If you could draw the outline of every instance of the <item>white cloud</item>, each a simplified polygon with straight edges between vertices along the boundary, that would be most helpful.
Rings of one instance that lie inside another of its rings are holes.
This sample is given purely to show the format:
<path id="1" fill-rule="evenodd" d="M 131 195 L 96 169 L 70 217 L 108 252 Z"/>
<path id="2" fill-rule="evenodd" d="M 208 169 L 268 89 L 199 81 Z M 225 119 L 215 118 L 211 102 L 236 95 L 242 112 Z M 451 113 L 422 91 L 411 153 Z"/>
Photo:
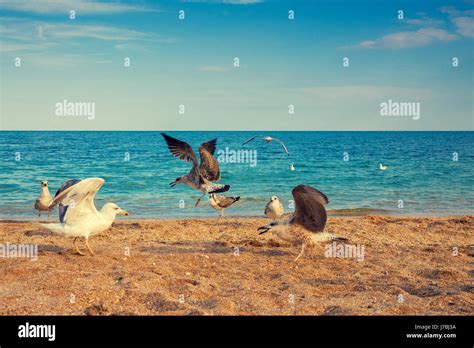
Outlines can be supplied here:
<path id="1" fill-rule="evenodd" d="M 369 40 L 363 41 L 354 46 L 349 46 L 349 48 L 366 48 L 371 49 L 380 48 L 399 49 L 424 46 L 437 42 L 442 42 L 444 43 L 456 40 L 457 36 L 448 32 L 444 29 L 432 28 L 422 28 L 416 31 L 410 31 L 398 32 L 386 35 L 380 38 L 373 40 Z"/>
<path id="2" fill-rule="evenodd" d="M 430 27 L 438 26 L 443 24 L 445 22 L 442 20 L 427 17 L 425 16 L 421 16 L 423 17 L 415 18 L 407 18 L 403 20 L 403 24 L 404 23 L 417 26 Z"/>
<path id="3" fill-rule="evenodd" d="M 219 73 L 228 72 L 229 70 L 228 68 L 220 66 L 203 66 L 198 69 L 198 70 L 202 72 L 214 72 Z"/>
<path id="4" fill-rule="evenodd" d="M 223 0 L 220 2 L 231 4 L 254 4 L 263 2 L 263 0 Z"/>
<path id="5" fill-rule="evenodd" d="M 460 16 L 456 17 L 451 17 L 450 19 L 452 22 L 456 27 L 456 31 L 463 36 L 473 38 L 474 36 L 474 18 L 472 17 L 467 17 Z"/>
<path id="6" fill-rule="evenodd" d="M 46 47 L 46 45 L 58 45 L 73 44 L 75 40 L 82 40 L 84 39 L 117 42 L 117 46 L 125 42 L 150 43 L 173 43 L 175 39 L 162 37 L 154 33 L 149 33 L 109 26 L 97 25 L 88 25 L 38 22 L 22 19 L 0 17 L 3 24 L 0 27 L 0 51 L 7 52 L 27 50 L 40 50 Z"/>
<path id="7" fill-rule="evenodd" d="M 266 0 L 182 0 L 183 2 L 198 3 L 208 3 L 221 4 L 242 5 L 248 5 L 260 3 L 264 2 Z"/>
<path id="8" fill-rule="evenodd" d="M 43 37 L 48 38 L 65 38 L 69 39 L 80 38 L 88 38 L 107 41 L 122 41 L 148 39 L 152 36 L 143 32 L 107 26 L 89 25 L 52 24 L 42 24 Z"/>
<path id="9" fill-rule="evenodd" d="M 86 14 L 111 14 L 127 12 L 135 12 L 142 11 L 147 12 L 151 11 L 155 12 L 158 10 L 140 6 L 123 4 L 116 2 L 103 2 L 95 0 L 61 0 L 45 1 L 23 0 L 10 0 L 0 2 L 0 9 L 24 12 L 29 12 L 41 14 L 67 14 L 71 10 L 75 10 L 77 15 Z"/>
<path id="10" fill-rule="evenodd" d="M 33 51 L 45 49 L 49 46 L 35 44 L 11 43 L 9 43 L 1 41 L 0 44 L 0 52 L 6 52 L 27 51 Z"/>
<path id="11" fill-rule="evenodd" d="M 425 46 L 436 43 L 445 43 L 453 41 L 459 38 L 458 34 L 465 37 L 474 37 L 474 10 L 459 10 L 452 6 L 444 6 L 438 9 L 440 12 L 448 15 L 449 20 L 453 23 L 456 28 L 456 32 L 446 30 L 437 27 L 445 23 L 443 20 L 427 17 L 426 13 L 418 13 L 419 18 L 409 18 L 402 21 L 402 23 L 422 27 L 415 31 L 401 31 L 393 33 L 371 40 L 364 40 L 355 45 L 340 47 L 342 48 L 383 49 L 381 48 L 394 49 L 400 49 Z"/>
<path id="12" fill-rule="evenodd" d="M 452 6 L 444 6 L 439 9 L 442 13 L 448 14 L 450 20 L 455 26 L 458 33 L 463 36 L 472 38 L 474 35 L 474 11 L 473 9 L 461 11 Z"/>
<path id="13" fill-rule="evenodd" d="M 428 89 L 410 88 L 382 85 L 340 85 L 338 86 L 316 86 L 293 89 L 292 91 L 299 95 L 304 94 L 309 95 L 313 98 L 318 98 L 324 100 L 341 100 L 354 98 L 362 100 L 376 100 L 390 98 L 408 100 L 417 100 L 429 98 L 433 95 L 432 91 Z"/>
<path id="14" fill-rule="evenodd" d="M 454 17 L 456 18 L 452 18 L 452 22 L 456 25 L 457 29 L 457 32 L 462 35 L 467 37 L 474 38 L 474 19 L 470 17 Z"/>

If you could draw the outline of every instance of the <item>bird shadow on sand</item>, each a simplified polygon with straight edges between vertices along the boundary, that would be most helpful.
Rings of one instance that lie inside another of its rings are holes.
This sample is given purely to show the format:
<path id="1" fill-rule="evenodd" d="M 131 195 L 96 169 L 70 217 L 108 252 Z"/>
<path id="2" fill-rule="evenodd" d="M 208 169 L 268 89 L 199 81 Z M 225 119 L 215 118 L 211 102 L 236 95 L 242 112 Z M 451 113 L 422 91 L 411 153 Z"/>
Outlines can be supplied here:
<path id="1" fill-rule="evenodd" d="M 234 254 L 237 250 L 235 246 L 224 244 L 220 242 L 210 241 L 201 242 L 185 241 L 181 241 L 176 243 L 166 245 L 141 247 L 140 251 L 148 253 L 161 254 Z M 240 254 L 249 252 L 251 253 L 268 256 L 285 256 L 290 254 L 289 252 L 271 249 L 265 250 L 256 250 L 256 248 L 239 247 L 238 251 Z"/>
<path id="2" fill-rule="evenodd" d="M 62 254 L 66 252 L 68 249 L 54 245 L 50 245 L 40 244 L 42 245 L 38 245 L 38 253 L 41 253 L 46 252 Z"/>
<path id="3" fill-rule="evenodd" d="M 49 237 L 53 235 L 52 233 L 48 231 L 38 230 L 29 230 L 24 232 L 24 235 L 29 237 L 36 236 L 45 237 Z"/>

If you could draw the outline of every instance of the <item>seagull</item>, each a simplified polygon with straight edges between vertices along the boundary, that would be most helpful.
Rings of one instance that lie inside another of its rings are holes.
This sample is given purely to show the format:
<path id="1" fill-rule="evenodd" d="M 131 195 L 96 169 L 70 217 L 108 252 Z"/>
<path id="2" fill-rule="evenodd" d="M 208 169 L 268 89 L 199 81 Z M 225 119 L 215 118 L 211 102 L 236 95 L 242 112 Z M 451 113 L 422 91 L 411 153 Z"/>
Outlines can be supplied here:
<path id="1" fill-rule="evenodd" d="M 128 215 L 128 213 L 117 205 L 113 203 L 106 203 L 99 212 L 94 205 L 94 200 L 95 196 L 105 182 L 103 178 L 90 178 L 82 180 L 73 179 L 68 181 L 62 185 L 50 206 L 52 208 L 57 205 L 60 205 L 60 223 L 42 224 L 40 225 L 54 233 L 70 237 L 74 237 L 74 246 L 77 254 L 84 255 L 79 249 L 76 243 L 77 239 L 81 237 L 85 238 L 85 245 L 91 254 L 95 255 L 88 242 L 89 238 L 106 230 L 111 226 L 117 215 Z"/>
<path id="2" fill-rule="evenodd" d="M 41 191 L 39 196 L 36 200 L 35 205 L 35 209 L 38 210 L 38 216 L 41 216 L 41 212 L 46 211 L 48 215 L 48 219 L 49 218 L 51 210 L 53 210 L 49 208 L 50 203 L 54 200 L 50 193 L 48 187 L 48 181 L 41 181 Z"/>
<path id="3" fill-rule="evenodd" d="M 209 202 L 212 208 L 217 209 L 215 210 L 220 210 L 220 216 L 223 217 L 224 215 L 224 209 L 229 207 L 240 199 L 240 196 L 234 197 L 229 197 L 217 195 L 215 193 L 211 193 L 209 198 Z"/>
<path id="4" fill-rule="evenodd" d="M 275 141 L 279 143 L 282 147 L 286 154 L 289 155 L 289 152 L 283 142 L 279 139 L 268 136 L 266 136 L 256 135 L 244 142 L 242 145 L 243 146 L 250 142 L 259 137 L 262 137 L 264 141 L 268 143 L 272 141 Z"/>
<path id="5" fill-rule="evenodd" d="M 277 196 L 272 196 L 270 200 L 267 204 L 265 208 L 265 215 L 273 219 L 279 218 L 283 215 L 284 211 L 283 205 L 282 205 Z"/>
<path id="6" fill-rule="evenodd" d="M 384 165 L 381 163 L 379 165 L 379 169 L 383 171 L 385 171 L 388 167 Z"/>
<path id="7" fill-rule="evenodd" d="M 198 165 L 197 157 L 189 144 L 167 135 L 165 133 L 161 133 L 165 140 L 170 151 L 173 156 L 178 158 L 187 162 L 192 162 L 193 166 L 190 172 L 186 175 L 176 178 L 175 181 L 170 183 L 170 186 L 173 187 L 179 184 L 183 184 L 202 192 L 202 196 L 197 199 L 195 206 L 198 206 L 201 200 L 206 194 L 227 192 L 231 185 L 217 184 L 212 183 L 220 180 L 220 171 L 218 162 L 214 156 L 217 139 L 211 140 L 200 145 L 199 149 L 200 159 L 200 165 Z"/>
<path id="8" fill-rule="evenodd" d="M 292 193 L 296 206 L 295 211 L 290 219 L 285 221 L 274 221 L 257 229 L 262 234 L 271 231 L 281 238 L 294 244 L 302 242 L 302 248 L 300 253 L 295 260 L 296 262 L 303 254 L 307 245 L 314 245 L 318 242 L 332 240 L 347 240 L 328 233 L 323 233 L 327 218 L 327 214 L 324 205 L 328 204 L 329 200 L 325 194 L 310 186 L 304 185 L 299 185 L 292 189 Z"/>
<path id="9" fill-rule="evenodd" d="M 295 171 L 295 169 L 294 164 L 290 164 L 290 171 Z"/>

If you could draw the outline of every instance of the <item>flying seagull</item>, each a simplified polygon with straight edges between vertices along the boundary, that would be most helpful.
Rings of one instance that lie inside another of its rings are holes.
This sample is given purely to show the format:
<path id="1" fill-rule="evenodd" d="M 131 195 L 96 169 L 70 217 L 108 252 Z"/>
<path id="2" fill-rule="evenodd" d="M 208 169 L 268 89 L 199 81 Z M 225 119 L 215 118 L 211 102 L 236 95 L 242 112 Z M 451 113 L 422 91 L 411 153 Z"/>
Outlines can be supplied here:
<path id="1" fill-rule="evenodd" d="M 200 165 L 198 165 L 197 157 L 189 144 L 172 137 L 164 133 L 161 133 L 165 140 L 170 151 L 173 156 L 178 158 L 187 162 L 192 162 L 193 166 L 190 172 L 186 175 L 176 178 L 175 181 L 170 183 L 170 186 L 173 187 L 179 184 L 183 184 L 202 192 L 202 196 L 197 200 L 195 206 L 198 206 L 201 200 L 206 194 L 227 192 L 231 185 L 217 184 L 212 183 L 220 180 L 220 171 L 218 162 L 214 156 L 217 139 L 211 140 L 200 145 L 199 149 L 200 159 Z"/>
<path id="2" fill-rule="evenodd" d="M 70 180 L 62 185 L 50 206 L 52 208 L 57 205 L 60 205 L 60 223 L 40 225 L 54 233 L 70 237 L 74 237 L 74 246 L 77 254 L 84 255 L 79 249 L 76 243 L 77 239 L 81 237 L 85 238 L 85 244 L 90 253 L 95 255 L 88 242 L 89 238 L 106 230 L 111 226 L 115 219 L 116 215 L 128 215 L 128 213 L 113 203 L 106 203 L 99 212 L 94 205 L 94 200 L 95 196 L 105 182 L 103 178 L 90 178 L 82 180 Z"/>
<path id="3" fill-rule="evenodd" d="M 283 215 L 284 211 L 283 205 L 282 205 L 277 196 L 272 196 L 270 200 L 267 204 L 264 211 L 265 215 L 273 219 L 279 218 Z"/>
<path id="4" fill-rule="evenodd" d="M 209 202 L 212 208 L 217 209 L 215 210 L 220 210 L 220 216 L 223 217 L 224 215 L 224 209 L 229 207 L 240 199 L 240 196 L 236 197 L 229 197 L 218 195 L 214 194 L 216 193 L 211 193 L 209 198 Z"/>
<path id="5" fill-rule="evenodd" d="M 52 209 L 49 206 L 53 199 L 52 195 L 50 194 L 48 186 L 49 186 L 48 181 L 41 181 L 41 191 L 39 197 L 36 199 L 35 204 L 35 209 L 38 210 L 38 216 L 41 216 L 41 212 L 43 211 L 47 212 L 49 218 L 50 213 Z"/>
<path id="6" fill-rule="evenodd" d="M 385 171 L 388 167 L 384 165 L 381 163 L 379 163 L 379 169 L 383 171 Z"/>
<path id="7" fill-rule="evenodd" d="M 324 205 L 328 204 L 329 200 L 325 194 L 310 186 L 304 185 L 299 185 L 292 189 L 292 193 L 296 207 L 292 217 L 288 220 L 282 221 L 274 221 L 257 229 L 261 235 L 271 230 L 281 238 L 292 243 L 297 243 L 302 242 L 302 248 L 300 253 L 295 260 L 296 261 L 302 256 L 307 245 L 313 245 L 318 242 L 332 240 L 345 240 L 345 238 L 340 238 L 328 233 L 323 233 L 327 218 L 327 214 Z"/>
<path id="8" fill-rule="evenodd" d="M 279 143 L 287 155 L 289 155 L 289 151 L 288 150 L 284 144 L 280 139 L 268 136 L 266 136 L 256 135 L 244 142 L 242 145 L 243 146 L 257 138 L 261 137 L 265 142 L 269 143 L 273 141 L 275 141 Z"/>

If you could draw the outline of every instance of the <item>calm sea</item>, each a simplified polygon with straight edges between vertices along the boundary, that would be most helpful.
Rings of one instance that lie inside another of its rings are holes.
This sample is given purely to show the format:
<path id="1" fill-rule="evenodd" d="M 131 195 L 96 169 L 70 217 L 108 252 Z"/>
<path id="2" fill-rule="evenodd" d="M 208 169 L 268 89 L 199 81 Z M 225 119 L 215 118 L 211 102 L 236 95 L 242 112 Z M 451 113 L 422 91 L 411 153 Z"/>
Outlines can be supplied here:
<path id="1" fill-rule="evenodd" d="M 257 132 L 166 132 L 188 142 L 196 149 L 200 143 L 218 137 L 217 149 L 229 152 L 246 149 L 257 155 L 255 164 L 240 157 L 240 163 L 232 163 L 233 159 L 230 155 L 221 164 L 222 183 L 231 184 L 231 190 L 225 195 L 239 195 L 242 199 L 226 212 L 226 216 L 261 216 L 266 203 L 272 195 L 278 195 L 288 211 L 292 187 L 303 183 L 311 185 L 326 193 L 330 200 L 328 209 L 343 213 L 357 213 L 374 210 L 392 214 L 415 215 L 454 215 L 474 213 L 474 132 L 261 132 L 284 141 L 291 155 L 286 155 L 276 142 L 266 143 L 260 138 L 242 148 L 240 144 Z M 163 218 L 209 216 L 217 215 L 205 199 L 197 209 L 193 206 L 200 193 L 184 186 L 168 187 L 171 181 L 189 171 L 191 165 L 171 157 L 159 132 L 11 132 L 2 131 L 0 137 L 0 219 L 37 219 L 32 206 L 39 193 L 41 180 L 48 180 L 53 195 L 63 181 L 73 178 L 102 177 L 107 181 L 96 198 L 98 208 L 108 201 L 113 201 L 131 213 L 130 218 Z M 385 171 L 378 170 L 380 161 L 389 168 Z M 292 163 L 295 171 L 289 170 Z"/>

